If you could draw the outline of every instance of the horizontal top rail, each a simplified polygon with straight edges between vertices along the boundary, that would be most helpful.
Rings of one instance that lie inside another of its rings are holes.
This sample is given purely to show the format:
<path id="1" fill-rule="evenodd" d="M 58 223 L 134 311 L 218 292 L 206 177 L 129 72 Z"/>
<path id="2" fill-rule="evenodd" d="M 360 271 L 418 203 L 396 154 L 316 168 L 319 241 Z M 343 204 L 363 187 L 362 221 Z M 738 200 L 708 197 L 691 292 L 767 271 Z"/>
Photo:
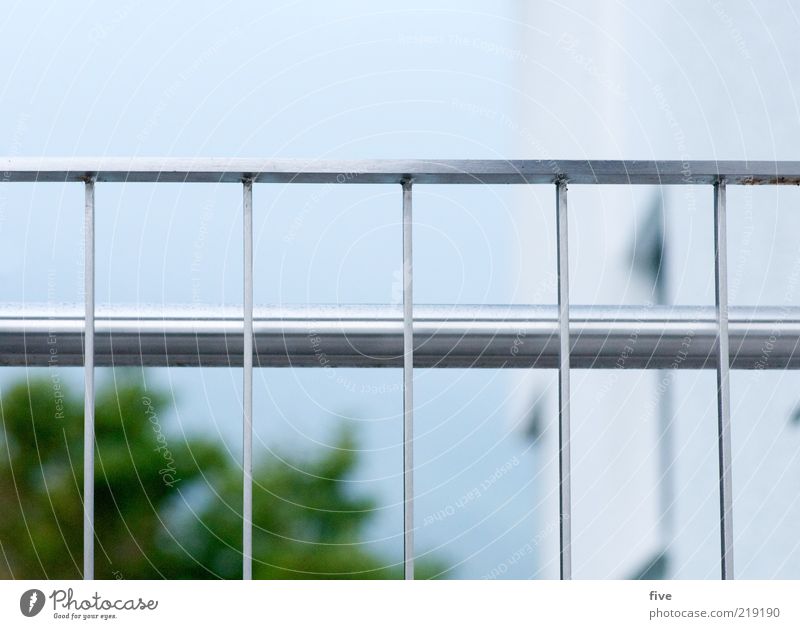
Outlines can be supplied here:
<path id="1" fill-rule="evenodd" d="M 1 182 L 57 182 L 84 181 L 93 178 L 100 182 L 186 182 L 209 183 L 253 181 L 264 183 L 345 183 L 382 184 L 400 183 L 410 179 L 419 184 L 544 184 L 564 180 L 573 184 L 711 184 L 723 178 L 729 184 L 800 185 L 800 161 L 722 161 L 522 160 L 422 160 L 404 159 L 334 160 L 226 158 L 79 157 L 73 158 L 0 157 Z"/>
<path id="2" fill-rule="evenodd" d="M 254 308 L 254 365 L 265 367 L 401 367 L 403 363 L 403 315 L 399 305 L 310 305 L 258 307 Z M 573 368 L 715 368 L 717 333 L 714 307 L 600 307 L 572 306 L 570 313 L 570 363 Z M 557 368 L 559 359 L 557 306 L 418 306 L 414 316 L 414 365 L 418 367 Z M 95 356 L 97 365 L 202 366 L 239 366 L 243 365 L 242 309 L 183 306 L 99 308 L 95 320 Z M 0 365 L 61 366 L 82 365 L 84 318 L 78 307 L 56 304 L 49 306 L 0 306 Z M 739 369 L 775 369 L 800 368 L 800 308 L 734 307 L 730 309 L 730 366 Z"/>

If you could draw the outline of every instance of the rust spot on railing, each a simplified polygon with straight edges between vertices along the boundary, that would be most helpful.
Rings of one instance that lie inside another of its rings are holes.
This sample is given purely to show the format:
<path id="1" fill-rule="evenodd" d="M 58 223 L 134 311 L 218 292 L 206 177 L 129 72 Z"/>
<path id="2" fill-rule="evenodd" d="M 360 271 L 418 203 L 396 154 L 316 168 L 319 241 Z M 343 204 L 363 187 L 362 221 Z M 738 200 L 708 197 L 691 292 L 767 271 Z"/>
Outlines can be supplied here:
<path id="1" fill-rule="evenodd" d="M 736 179 L 736 183 L 742 185 L 791 185 L 800 186 L 800 176 L 778 176 L 767 178 L 760 177 L 756 178 L 748 176 Z"/>

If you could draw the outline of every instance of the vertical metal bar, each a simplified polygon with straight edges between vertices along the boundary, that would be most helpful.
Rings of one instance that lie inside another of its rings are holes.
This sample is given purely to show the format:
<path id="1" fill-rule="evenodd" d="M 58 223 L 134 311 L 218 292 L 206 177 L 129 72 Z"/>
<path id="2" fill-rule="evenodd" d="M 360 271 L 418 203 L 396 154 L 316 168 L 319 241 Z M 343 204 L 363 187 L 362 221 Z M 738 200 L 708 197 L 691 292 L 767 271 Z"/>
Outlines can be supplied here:
<path id="1" fill-rule="evenodd" d="M 242 577 L 246 580 L 252 579 L 252 416 L 253 394 L 253 235 L 252 212 L 252 180 L 244 180 L 243 185 L 243 233 L 244 251 L 243 344 L 243 515 L 243 525 L 242 536 L 243 558 Z"/>
<path id="2" fill-rule="evenodd" d="M 569 310 L 569 280 L 567 186 L 565 181 L 559 180 L 556 185 L 557 227 L 558 307 L 559 337 L 559 520 L 560 542 L 560 579 L 571 579 L 571 498 L 570 425 L 570 367 Z"/>
<path id="3" fill-rule="evenodd" d="M 404 344 L 403 381 L 403 468 L 404 490 L 404 579 L 409 580 L 414 579 L 414 548 L 413 543 L 414 521 L 413 454 L 413 271 L 412 244 L 412 181 L 404 181 L 402 185 L 403 193 L 403 338 Z"/>
<path id="4" fill-rule="evenodd" d="M 95 312 L 95 256 L 94 217 L 95 183 L 94 178 L 88 178 L 85 183 L 84 250 L 85 325 L 84 330 L 84 360 L 85 374 L 83 475 L 84 479 L 83 513 L 84 517 L 83 534 L 83 579 L 88 580 L 94 579 L 94 458 L 95 436 L 94 350 Z"/>
<path id="5" fill-rule="evenodd" d="M 718 330 L 717 355 L 717 391 L 720 516 L 721 562 L 721 579 L 734 579 L 733 558 L 732 507 L 731 442 L 729 368 L 730 366 L 728 323 L 727 250 L 726 225 L 726 185 L 723 179 L 714 185 L 714 236 L 715 258 L 715 295 Z"/>
<path id="6" fill-rule="evenodd" d="M 659 432 L 658 447 L 659 463 L 658 468 L 660 476 L 659 489 L 659 525 L 663 557 L 665 561 L 669 561 L 668 554 L 675 539 L 675 521 L 674 512 L 675 508 L 674 471 L 675 458 L 674 445 L 673 412 L 672 389 L 667 387 L 659 398 Z M 670 372 L 666 370 L 657 370 L 658 384 L 670 378 Z"/>

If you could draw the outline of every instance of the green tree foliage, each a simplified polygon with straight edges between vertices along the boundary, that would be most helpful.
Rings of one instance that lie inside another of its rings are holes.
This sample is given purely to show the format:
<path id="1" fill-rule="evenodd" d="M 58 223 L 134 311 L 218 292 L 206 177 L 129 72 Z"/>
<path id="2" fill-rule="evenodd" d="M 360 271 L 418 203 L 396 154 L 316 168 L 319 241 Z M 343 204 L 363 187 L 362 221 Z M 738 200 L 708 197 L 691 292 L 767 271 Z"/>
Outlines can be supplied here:
<path id="1" fill-rule="evenodd" d="M 170 398 L 164 391 L 146 388 L 134 376 L 125 376 L 98 389 L 96 405 L 95 505 L 97 538 L 95 566 L 96 578 L 239 578 L 241 574 L 241 470 L 223 443 L 169 430 Z M 82 395 L 49 377 L 7 387 L 0 398 L 0 475 L 0 578 L 77 578 L 81 577 L 83 412 Z M 399 567 L 359 543 L 376 505 L 374 500 L 354 494 L 346 483 L 358 460 L 353 435 L 343 430 L 336 446 L 301 462 L 275 456 L 260 461 L 254 472 L 254 578 L 399 578 Z M 437 571 L 431 563 L 419 571 L 429 575 Z"/>

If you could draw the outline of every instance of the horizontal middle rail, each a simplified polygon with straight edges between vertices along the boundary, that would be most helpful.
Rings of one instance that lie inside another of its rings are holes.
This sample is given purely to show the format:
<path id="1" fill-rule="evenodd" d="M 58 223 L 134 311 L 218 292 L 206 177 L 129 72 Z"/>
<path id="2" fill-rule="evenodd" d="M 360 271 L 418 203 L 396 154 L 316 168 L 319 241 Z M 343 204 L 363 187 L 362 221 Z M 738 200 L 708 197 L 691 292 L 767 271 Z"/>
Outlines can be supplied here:
<path id="1" fill-rule="evenodd" d="M 403 315 L 401 306 L 358 306 L 306 306 L 256 307 L 254 311 L 254 365 L 266 367 L 403 367 Z M 714 307 L 570 307 L 570 365 L 575 368 L 714 368 L 717 332 Z M 414 306 L 414 365 L 419 367 L 558 368 L 559 355 L 558 323 L 556 306 Z M 95 323 L 95 365 L 198 366 L 243 366 L 242 309 L 187 307 L 97 309 Z M 0 365 L 82 365 L 84 319 L 80 307 L 0 306 Z M 800 369 L 800 308 L 732 307 L 729 324 L 731 367 L 739 369 Z"/>

